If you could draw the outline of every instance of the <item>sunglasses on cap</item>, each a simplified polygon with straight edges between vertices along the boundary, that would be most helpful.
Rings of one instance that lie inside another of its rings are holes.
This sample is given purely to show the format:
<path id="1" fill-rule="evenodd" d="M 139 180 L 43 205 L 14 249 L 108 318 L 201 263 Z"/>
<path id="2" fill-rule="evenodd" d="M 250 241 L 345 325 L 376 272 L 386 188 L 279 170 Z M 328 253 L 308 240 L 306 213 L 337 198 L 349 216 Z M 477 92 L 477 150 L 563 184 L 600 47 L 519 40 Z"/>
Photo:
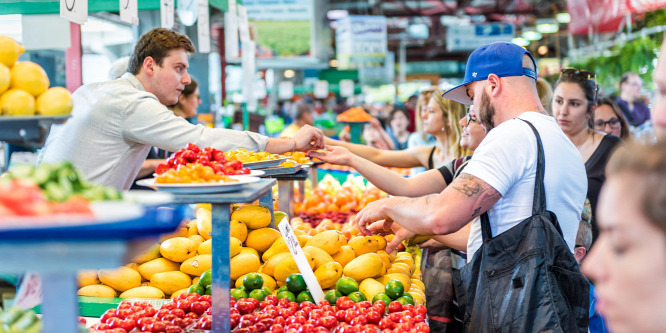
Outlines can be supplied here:
<path id="1" fill-rule="evenodd" d="M 585 70 L 580 70 L 573 68 L 566 68 L 561 71 L 561 75 L 568 76 L 576 76 L 586 80 L 595 80 L 597 76 L 593 73 L 589 71 Z"/>

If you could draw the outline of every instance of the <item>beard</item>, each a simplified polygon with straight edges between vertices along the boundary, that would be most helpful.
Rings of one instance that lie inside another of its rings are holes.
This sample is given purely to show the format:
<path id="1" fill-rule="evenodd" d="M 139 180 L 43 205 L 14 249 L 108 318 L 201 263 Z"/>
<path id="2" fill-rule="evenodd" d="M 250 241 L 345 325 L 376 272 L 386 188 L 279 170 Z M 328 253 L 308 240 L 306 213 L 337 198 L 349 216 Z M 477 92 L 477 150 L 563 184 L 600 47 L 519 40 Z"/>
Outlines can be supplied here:
<path id="1" fill-rule="evenodd" d="M 484 90 L 481 96 L 481 105 L 479 111 L 479 117 L 481 124 L 485 127 L 486 131 L 489 131 L 495 127 L 493 118 L 495 114 L 495 108 L 491 105 L 490 98 Z"/>

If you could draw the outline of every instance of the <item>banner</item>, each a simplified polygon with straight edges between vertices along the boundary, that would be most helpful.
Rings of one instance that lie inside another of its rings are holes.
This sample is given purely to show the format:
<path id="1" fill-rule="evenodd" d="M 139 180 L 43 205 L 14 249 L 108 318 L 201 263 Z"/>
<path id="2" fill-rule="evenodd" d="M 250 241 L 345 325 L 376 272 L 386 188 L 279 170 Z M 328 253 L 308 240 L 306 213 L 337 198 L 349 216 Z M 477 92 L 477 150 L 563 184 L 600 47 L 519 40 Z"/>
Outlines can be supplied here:
<path id="1" fill-rule="evenodd" d="M 573 34 L 588 34 L 591 28 L 593 33 L 609 33 L 618 32 L 625 18 L 627 13 L 638 14 L 662 8 L 666 8 L 666 0 L 567 0 L 568 11 L 571 17 L 569 25 L 569 32 Z M 603 7 L 603 11 L 598 9 Z"/>
<path id="2" fill-rule="evenodd" d="M 338 61 L 338 69 L 342 70 L 366 67 L 382 67 L 386 60 L 387 46 L 387 19 L 383 16 L 360 16 L 352 15 L 338 21 L 338 26 L 336 29 L 336 57 Z"/>

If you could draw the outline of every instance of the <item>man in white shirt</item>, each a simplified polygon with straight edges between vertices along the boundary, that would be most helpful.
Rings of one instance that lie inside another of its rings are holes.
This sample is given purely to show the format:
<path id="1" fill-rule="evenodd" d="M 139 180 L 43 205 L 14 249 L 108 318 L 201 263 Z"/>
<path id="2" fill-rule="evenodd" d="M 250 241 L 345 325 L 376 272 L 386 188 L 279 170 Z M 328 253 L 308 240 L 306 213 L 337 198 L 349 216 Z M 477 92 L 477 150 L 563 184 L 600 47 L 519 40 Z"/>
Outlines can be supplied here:
<path id="1" fill-rule="evenodd" d="M 446 92 L 443 96 L 464 104 L 473 104 L 471 114 L 478 117 L 489 132 L 462 173 L 442 193 L 418 198 L 393 197 L 371 203 L 357 215 L 356 222 L 363 233 L 393 230 L 396 234 L 387 251 L 391 251 L 400 242 L 415 234 L 450 234 L 460 229 L 473 219 L 488 211 L 493 236 L 503 233 L 532 215 L 532 205 L 536 172 L 537 150 L 536 138 L 529 126 L 518 118 L 531 122 L 540 134 L 544 146 L 546 208 L 556 214 L 565 240 L 573 252 L 575 240 L 587 189 L 586 173 L 582 159 L 577 150 L 552 118 L 546 114 L 536 90 L 536 66 L 530 52 L 512 43 L 493 43 L 475 50 L 468 60 L 464 83 Z M 473 226 L 468 243 L 468 258 L 472 258 L 481 243 L 480 228 Z"/>
<path id="2" fill-rule="evenodd" d="M 154 146 L 169 151 L 177 151 L 191 142 L 202 148 L 210 146 L 225 151 L 241 148 L 256 151 L 266 151 L 272 153 L 323 148 L 323 135 L 320 130 L 310 126 L 305 126 L 291 139 L 268 138 L 255 133 L 211 128 L 200 125 L 192 125 L 182 118 L 174 115 L 166 106 L 175 105 L 185 86 L 191 82 L 187 69 L 189 65 L 188 54 L 196 51 L 188 37 L 168 29 L 154 28 L 140 37 L 129 61 L 127 72 L 117 80 L 81 86 L 72 96 L 74 104 L 71 118 L 65 124 L 53 126 L 39 157 L 40 163 L 51 163 L 61 161 L 71 161 L 89 181 L 125 190 L 129 189 L 149 151 L 150 147 Z"/>

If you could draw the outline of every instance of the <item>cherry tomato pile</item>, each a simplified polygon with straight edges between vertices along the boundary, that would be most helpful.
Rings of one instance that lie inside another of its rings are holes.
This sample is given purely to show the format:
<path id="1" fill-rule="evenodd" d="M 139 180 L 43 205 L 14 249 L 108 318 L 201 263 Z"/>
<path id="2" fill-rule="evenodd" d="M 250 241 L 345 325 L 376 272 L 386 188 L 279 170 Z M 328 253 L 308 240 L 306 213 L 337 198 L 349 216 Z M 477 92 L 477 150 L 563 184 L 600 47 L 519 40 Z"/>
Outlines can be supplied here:
<path id="1" fill-rule="evenodd" d="M 90 332 L 116 333 L 126 333 L 136 329 L 136 332 L 150 332 L 183 333 L 186 328 L 205 329 L 211 329 L 212 324 L 211 309 L 211 296 L 192 293 L 185 293 L 178 296 L 171 302 L 165 304 L 158 310 L 148 303 L 144 302 L 134 302 L 122 301 L 117 309 L 109 309 L 100 317 L 100 323 L 92 326 Z"/>
<path id="2" fill-rule="evenodd" d="M 350 216 L 355 214 L 355 212 L 331 211 L 326 211 L 322 213 L 317 213 L 299 212 L 297 215 L 305 222 L 309 223 L 312 227 L 316 227 L 325 219 L 330 219 L 333 223 L 343 224 L 347 222 Z"/>
<path id="3" fill-rule="evenodd" d="M 227 161 L 224 152 L 210 147 L 202 149 L 190 142 L 187 147 L 180 150 L 171 155 L 167 161 L 157 166 L 156 173 L 161 174 L 171 169 L 176 170 L 180 165 L 195 164 L 202 164 L 200 165 L 211 167 L 216 174 L 223 175 L 234 175 L 249 174 L 251 169 L 243 168 L 242 162 L 238 161 Z"/>
<path id="4" fill-rule="evenodd" d="M 291 302 L 286 298 L 278 300 L 275 295 L 269 295 L 261 302 L 255 299 L 241 299 L 237 301 L 231 300 L 231 307 L 230 321 L 232 330 L 237 333 L 260 332 L 315 332 L 327 333 L 334 330 L 338 333 L 361 332 L 383 333 L 394 332 L 430 332 L 429 326 L 425 322 L 426 310 L 424 306 L 403 305 L 394 301 L 389 304 L 388 309 L 383 301 L 377 301 L 373 304 L 367 301 L 355 303 L 346 296 L 338 298 L 334 306 L 324 300 L 317 305 L 307 301 L 301 303 Z"/>

